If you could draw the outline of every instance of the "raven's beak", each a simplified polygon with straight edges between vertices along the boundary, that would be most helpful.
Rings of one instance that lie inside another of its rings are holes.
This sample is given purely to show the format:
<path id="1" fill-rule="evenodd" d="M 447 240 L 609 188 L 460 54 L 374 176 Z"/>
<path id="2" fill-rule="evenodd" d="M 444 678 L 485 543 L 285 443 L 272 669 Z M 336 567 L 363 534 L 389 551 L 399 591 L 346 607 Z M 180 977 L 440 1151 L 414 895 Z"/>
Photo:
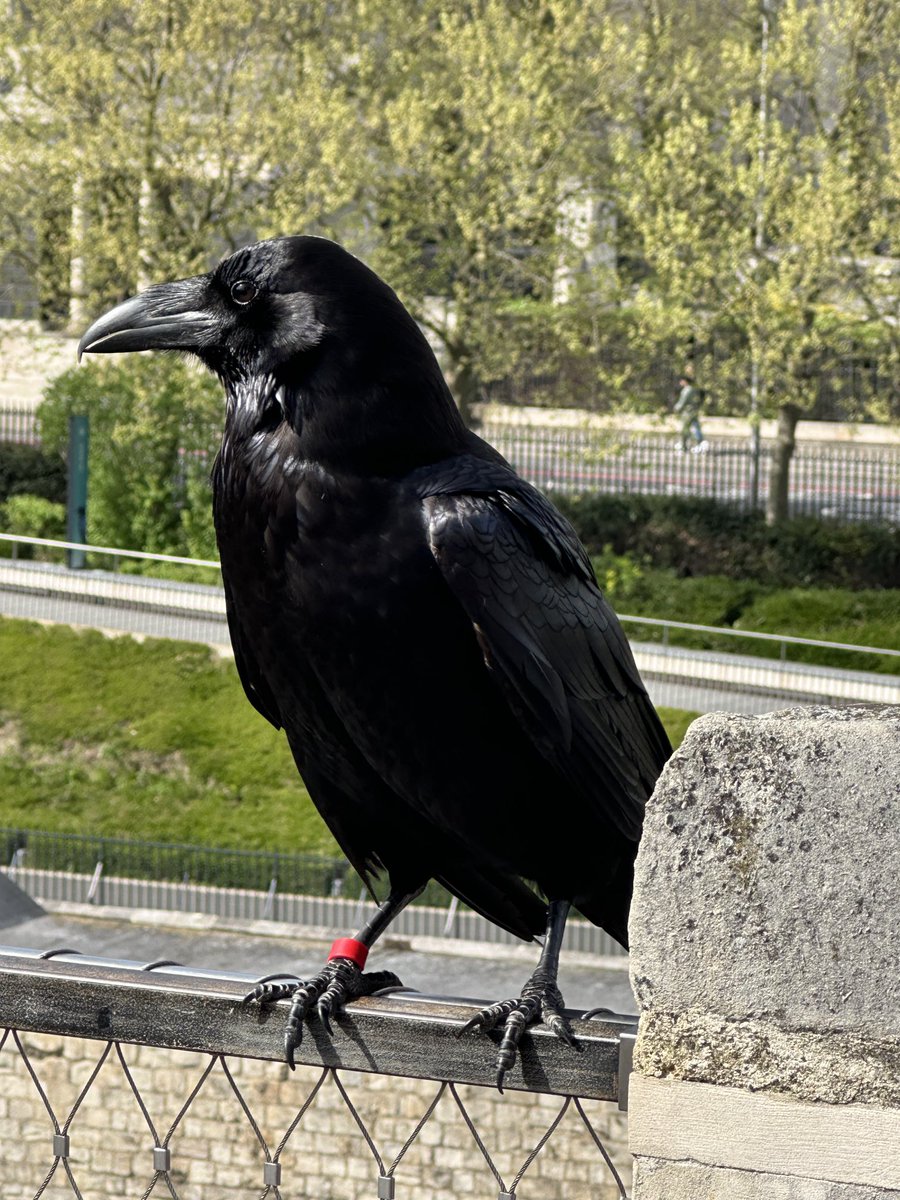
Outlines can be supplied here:
<path id="1" fill-rule="evenodd" d="M 217 321 L 212 311 L 208 276 L 199 276 L 167 284 L 155 285 L 139 295 L 123 302 L 93 323 L 80 340 L 77 353 L 79 362 L 83 353 L 108 353 L 160 349 L 198 351 L 214 337 L 217 329 Z"/>

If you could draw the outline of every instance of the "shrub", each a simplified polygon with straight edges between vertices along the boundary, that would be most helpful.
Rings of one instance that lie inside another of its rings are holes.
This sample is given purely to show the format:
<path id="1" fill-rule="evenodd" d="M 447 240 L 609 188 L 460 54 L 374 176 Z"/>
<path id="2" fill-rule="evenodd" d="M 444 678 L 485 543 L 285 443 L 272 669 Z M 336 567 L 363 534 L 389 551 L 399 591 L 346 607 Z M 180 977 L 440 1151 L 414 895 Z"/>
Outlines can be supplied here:
<path id="1" fill-rule="evenodd" d="M 7 532 L 23 536 L 62 539 L 65 535 L 66 523 L 66 511 L 64 505 L 50 501 L 39 495 L 19 494 L 10 497 L 0 508 L 0 521 Z"/>
<path id="2" fill-rule="evenodd" d="M 714 501 L 684 497 L 585 494 L 578 496 L 554 496 L 554 502 L 570 518 L 591 554 L 626 554 L 653 567 L 670 569 L 679 577 L 718 575 L 745 581 L 763 580 L 774 587 L 811 586 L 840 586 L 852 589 L 900 588 L 900 530 L 874 524 L 795 518 L 774 527 L 767 526 L 762 515 L 746 513 Z"/>
<path id="3" fill-rule="evenodd" d="M 67 417 L 72 413 L 86 414 L 90 420 L 88 536 L 93 543 L 183 555 L 206 550 L 213 544 L 209 492 L 204 485 L 222 424 L 221 392 L 212 377 L 198 373 L 181 360 L 161 355 L 132 357 L 126 366 L 101 360 L 60 375 L 47 389 L 39 411 L 45 447 L 62 452 L 67 442 Z"/>
<path id="4" fill-rule="evenodd" d="M 45 448 L 25 444 L 0 442 L 0 503 L 11 496 L 25 493 L 41 497 L 55 503 L 66 503 L 66 467 L 62 454 L 50 452 Z"/>
<path id="5" fill-rule="evenodd" d="M 849 591 L 841 589 L 793 588 L 759 595 L 734 624 L 737 628 L 768 632 L 789 632 L 795 636 L 900 650 L 897 593 L 885 590 Z M 791 660 L 821 663 L 842 668 L 897 673 L 898 658 L 825 650 L 820 647 L 790 646 L 788 656 Z M 761 652 L 758 644 L 756 652 L 778 654 L 778 646 Z"/>

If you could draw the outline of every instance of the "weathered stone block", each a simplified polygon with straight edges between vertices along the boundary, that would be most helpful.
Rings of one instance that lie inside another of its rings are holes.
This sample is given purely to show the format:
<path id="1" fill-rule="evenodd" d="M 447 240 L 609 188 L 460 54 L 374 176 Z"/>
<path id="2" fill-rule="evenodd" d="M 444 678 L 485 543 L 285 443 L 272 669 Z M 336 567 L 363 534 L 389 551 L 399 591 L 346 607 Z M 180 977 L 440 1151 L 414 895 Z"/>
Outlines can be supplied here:
<path id="1" fill-rule="evenodd" d="M 896 915 L 900 907 L 900 708 L 856 707 L 844 709 L 798 709 L 756 717 L 712 713 L 696 722 L 666 768 L 648 808 L 644 837 L 638 858 L 631 930 L 633 986 L 645 1014 L 701 1014 L 817 1033 L 843 1031 L 881 1042 L 885 1053 L 900 1034 L 900 945 Z"/>
<path id="2" fill-rule="evenodd" d="M 756 718 L 714 713 L 696 722 L 664 772 L 650 803 L 637 865 L 631 928 L 633 986 L 642 1011 L 631 1091 L 631 1145 L 639 1163 L 634 1195 L 641 1200 L 885 1200 L 900 1197 L 900 885 L 900 708 L 854 706 L 842 709 L 795 709 Z"/>
<path id="3" fill-rule="evenodd" d="M 690 1163 L 678 1163 L 642 1158 L 636 1174 L 636 1185 L 642 1200 L 758 1200 L 762 1195 L 768 1200 L 900 1200 L 900 1192 L 871 1187 L 851 1185 L 765 1173 L 733 1170 Z"/>

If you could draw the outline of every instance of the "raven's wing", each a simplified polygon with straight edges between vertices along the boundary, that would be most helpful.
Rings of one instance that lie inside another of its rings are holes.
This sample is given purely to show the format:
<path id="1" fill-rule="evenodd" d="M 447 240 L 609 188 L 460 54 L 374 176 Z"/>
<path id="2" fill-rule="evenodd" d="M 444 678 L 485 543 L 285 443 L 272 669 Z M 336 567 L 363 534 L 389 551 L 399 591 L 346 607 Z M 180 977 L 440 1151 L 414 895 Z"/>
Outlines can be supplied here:
<path id="1" fill-rule="evenodd" d="M 273 692 L 263 674 L 259 669 L 253 650 L 244 632 L 227 578 L 223 576 L 227 620 L 237 671 L 246 695 L 253 707 L 277 729 L 281 728 L 283 723 L 278 704 Z"/>
<path id="2" fill-rule="evenodd" d="M 417 489 L 424 507 L 428 540 L 435 560 L 451 590 L 471 621 L 486 664 L 529 738 L 590 812 L 603 808 L 603 816 L 631 840 L 639 838 L 645 802 L 672 748 L 642 683 L 629 646 L 613 612 L 597 586 L 590 563 L 573 529 L 545 498 L 506 466 L 467 457 L 422 473 Z"/>

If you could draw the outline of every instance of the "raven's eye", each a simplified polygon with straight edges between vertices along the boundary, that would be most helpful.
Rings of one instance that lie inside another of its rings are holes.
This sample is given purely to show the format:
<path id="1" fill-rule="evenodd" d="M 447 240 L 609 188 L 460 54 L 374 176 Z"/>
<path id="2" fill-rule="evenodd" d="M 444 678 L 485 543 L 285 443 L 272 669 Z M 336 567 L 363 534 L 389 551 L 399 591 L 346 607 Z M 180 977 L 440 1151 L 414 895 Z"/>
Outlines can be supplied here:
<path id="1" fill-rule="evenodd" d="M 247 280 L 238 280 L 232 285 L 230 290 L 233 300 L 237 303 L 243 305 L 247 305 L 255 298 L 258 293 L 257 287 L 251 282 Z"/>

